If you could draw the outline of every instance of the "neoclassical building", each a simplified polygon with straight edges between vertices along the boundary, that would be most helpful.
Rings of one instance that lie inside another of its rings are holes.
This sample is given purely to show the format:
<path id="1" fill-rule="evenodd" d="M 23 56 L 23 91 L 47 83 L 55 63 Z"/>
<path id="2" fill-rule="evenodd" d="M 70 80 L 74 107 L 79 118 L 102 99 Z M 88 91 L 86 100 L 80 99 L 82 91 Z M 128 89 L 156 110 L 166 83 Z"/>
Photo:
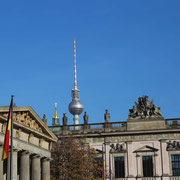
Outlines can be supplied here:
<path id="1" fill-rule="evenodd" d="M 110 114 L 107 109 L 104 116 L 106 122 L 102 123 L 94 123 L 92 124 L 88 123 L 88 116 L 84 114 L 84 124 L 74 125 L 68 125 L 66 116 L 63 117 L 63 125 L 54 125 L 49 128 L 56 134 L 58 138 L 66 137 L 72 135 L 78 138 L 84 138 L 85 141 L 99 153 L 97 159 L 102 159 L 103 163 L 105 179 L 122 180 L 174 180 L 180 180 L 180 119 L 164 119 L 159 108 L 155 106 L 154 102 L 149 100 L 147 96 L 143 96 L 138 99 L 138 101 L 133 108 L 129 110 L 129 115 L 127 121 L 121 122 L 110 122 Z"/>
<path id="2" fill-rule="evenodd" d="M 51 149 L 52 143 L 57 141 L 57 138 L 46 125 L 46 119 L 44 115 L 43 120 L 39 117 L 35 111 L 30 107 L 18 107 L 14 106 L 13 121 L 14 119 L 13 140 L 13 180 L 50 180 L 50 171 Z M 2 153 L 4 140 L 4 136 L 6 128 L 9 107 L 0 107 L 0 157 L 2 157 Z M 5 162 L 0 161 L 0 180 L 9 180 L 9 164 L 6 160 Z"/>

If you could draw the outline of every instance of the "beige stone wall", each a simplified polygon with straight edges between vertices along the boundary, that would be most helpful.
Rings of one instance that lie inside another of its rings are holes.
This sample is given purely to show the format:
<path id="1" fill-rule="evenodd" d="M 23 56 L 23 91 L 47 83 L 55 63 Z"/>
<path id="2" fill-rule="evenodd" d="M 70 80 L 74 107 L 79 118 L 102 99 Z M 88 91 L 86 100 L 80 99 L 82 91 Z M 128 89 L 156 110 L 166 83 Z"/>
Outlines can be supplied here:
<path id="1" fill-rule="evenodd" d="M 156 179 L 161 179 L 160 176 L 163 179 L 167 179 L 166 176 L 170 176 L 172 175 L 171 168 L 171 154 L 177 153 L 180 154 L 180 150 L 174 151 L 168 151 L 166 150 L 167 146 L 167 142 L 169 142 L 169 140 L 174 141 L 180 142 L 179 134 L 173 133 L 167 134 L 158 134 L 152 134 L 148 136 L 146 134 L 143 138 L 143 135 L 137 135 L 136 138 L 134 136 L 130 136 L 129 139 L 133 138 L 133 141 L 122 141 L 122 139 L 126 139 L 128 138 L 124 136 L 118 137 L 120 136 L 114 136 L 102 138 L 93 137 L 85 139 L 90 145 L 91 147 L 104 151 L 105 153 L 103 157 L 105 158 L 106 156 L 106 170 L 107 176 L 108 178 L 109 174 L 111 168 L 114 176 L 114 160 L 113 160 L 115 156 L 124 156 L 125 160 L 125 171 L 126 177 L 136 178 L 137 176 L 139 177 L 143 177 L 142 156 L 145 155 L 152 155 L 153 157 L 154 176 L 156 176 Z M 120 144 L 124 144 L 124 147 L 126 152 L 120 152 L 110 153 L 110 149 L 111 149 L 110 145 L 113 144 L 115 145 L 119 143 Z M 168 139 L 165 139 L 161 140 L 159 139 L 164 136 Z M 154 140 L 149 140 L 152 138 Z M 138 140 L 138 139 L 142 139 L 143 140 Z M 142 137 L 137 137 L 140 136 Z"/>

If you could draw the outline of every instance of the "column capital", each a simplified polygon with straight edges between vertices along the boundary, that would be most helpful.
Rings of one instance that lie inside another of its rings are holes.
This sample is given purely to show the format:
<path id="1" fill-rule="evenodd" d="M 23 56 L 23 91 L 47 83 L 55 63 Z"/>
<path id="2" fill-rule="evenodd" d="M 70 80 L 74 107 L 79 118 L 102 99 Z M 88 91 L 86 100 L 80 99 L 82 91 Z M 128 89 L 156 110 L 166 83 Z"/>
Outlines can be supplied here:
<path id="1" fill-rule="evenodd" d="M 31 157 L 31 159 L 37 159 L 42 157 L 38 154 L 32 154 Z"/>
<path id="2" fill-rule="evenodd" d="M 132 144 L 132 141 L 127 141 L 124 143 L 131 144 Z"/>
<path id="3" fill-rule="evenodd" d="M 162 142 L 166 142 L 168 140 L 166 139 L 161 139 L 158 141 Z"/>
<path id="4" fill-rule="evenodd" d="M 108 145 L 112 144 L 108 141 L 109 142 L 105 142 L 102 144 L 106 145 Z"/>
<path id="5" fill-rule="evenodd" d="M 15 148 L 13 148 L 13 152 L 18 152 L 22 149 Z"/>
<path id="6" fill-rule="evenodd" d="M 49 157 L 42 157 L 42 161 L 44 162 L 47 161 L 51 161 L 53 159 Z"/>
<path id="7" fill-rule="evenodd" d="M 31 153 L 30 152 L 26 150 L 24 150 L 20 151 L 20 154 L 23 155 L 30 155 Z"/>

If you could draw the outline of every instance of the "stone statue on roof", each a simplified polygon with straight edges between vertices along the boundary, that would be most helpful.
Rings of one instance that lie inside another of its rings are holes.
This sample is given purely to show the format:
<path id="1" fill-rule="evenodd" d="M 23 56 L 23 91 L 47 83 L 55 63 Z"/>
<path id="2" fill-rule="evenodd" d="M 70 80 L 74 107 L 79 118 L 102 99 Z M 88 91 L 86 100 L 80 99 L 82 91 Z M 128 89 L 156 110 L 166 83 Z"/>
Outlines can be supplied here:
<path id="1" fill-rule="evenodd" d="M 104 117 L 106 123 L 110 121 L 110 114 L 106 108 L 105 112 Z"/>
<path id="2" fill-rule="evenodd" d="M 86 112 L 86 110 L 83 117 L 84 121 L 84 124 L 87 125 L 88 123 L 88 116 Z"/>
<path id="3" fill-rule="evenodd" d="M 133 106 L 133 109 L 129 109 L 129 119 L 140 118 L 151 118 L 162 117 L 162 115 L 159 107 L 156 107 L 153 101 L 154 100 L 150 101 L 148 98 L 148 96 L 142 96 L 144 97 L 140 97 L 138 98 L 138 102 L 139 103 L 135 102 L 135 106 Z"/>
<path id="4" fill-rule="evenodd" d="M 67 113 L 63 113 L 63 119 L 62 117 L 63 122 L 63 126 L 67 126 L 68 117 L 67 119 L 66 114 Z"/>

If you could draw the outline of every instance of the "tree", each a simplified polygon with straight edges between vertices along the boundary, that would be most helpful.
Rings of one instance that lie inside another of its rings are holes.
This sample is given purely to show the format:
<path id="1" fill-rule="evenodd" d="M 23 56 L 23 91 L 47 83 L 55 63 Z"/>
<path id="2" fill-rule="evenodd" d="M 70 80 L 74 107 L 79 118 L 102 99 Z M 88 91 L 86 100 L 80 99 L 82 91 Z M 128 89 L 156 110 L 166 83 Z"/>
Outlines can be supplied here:
<path id="1" fill-rule="evenodd" d="M 82 139 L 79 139 L 71 137 L 65 137 L 60 139 L 57 143 L 53 145 L 52 152 L 52 157 L 53 159 L 51 163 L 51 172 L 52 176 L 51 179 L 54 180 L 81 180 L 102 179 L 102 170 L 103 166 L 101 162 L 100 161 L 96 161 L 97 154 L 95 150 L 90 148 L 90 146 L 84 143 Z"/>

